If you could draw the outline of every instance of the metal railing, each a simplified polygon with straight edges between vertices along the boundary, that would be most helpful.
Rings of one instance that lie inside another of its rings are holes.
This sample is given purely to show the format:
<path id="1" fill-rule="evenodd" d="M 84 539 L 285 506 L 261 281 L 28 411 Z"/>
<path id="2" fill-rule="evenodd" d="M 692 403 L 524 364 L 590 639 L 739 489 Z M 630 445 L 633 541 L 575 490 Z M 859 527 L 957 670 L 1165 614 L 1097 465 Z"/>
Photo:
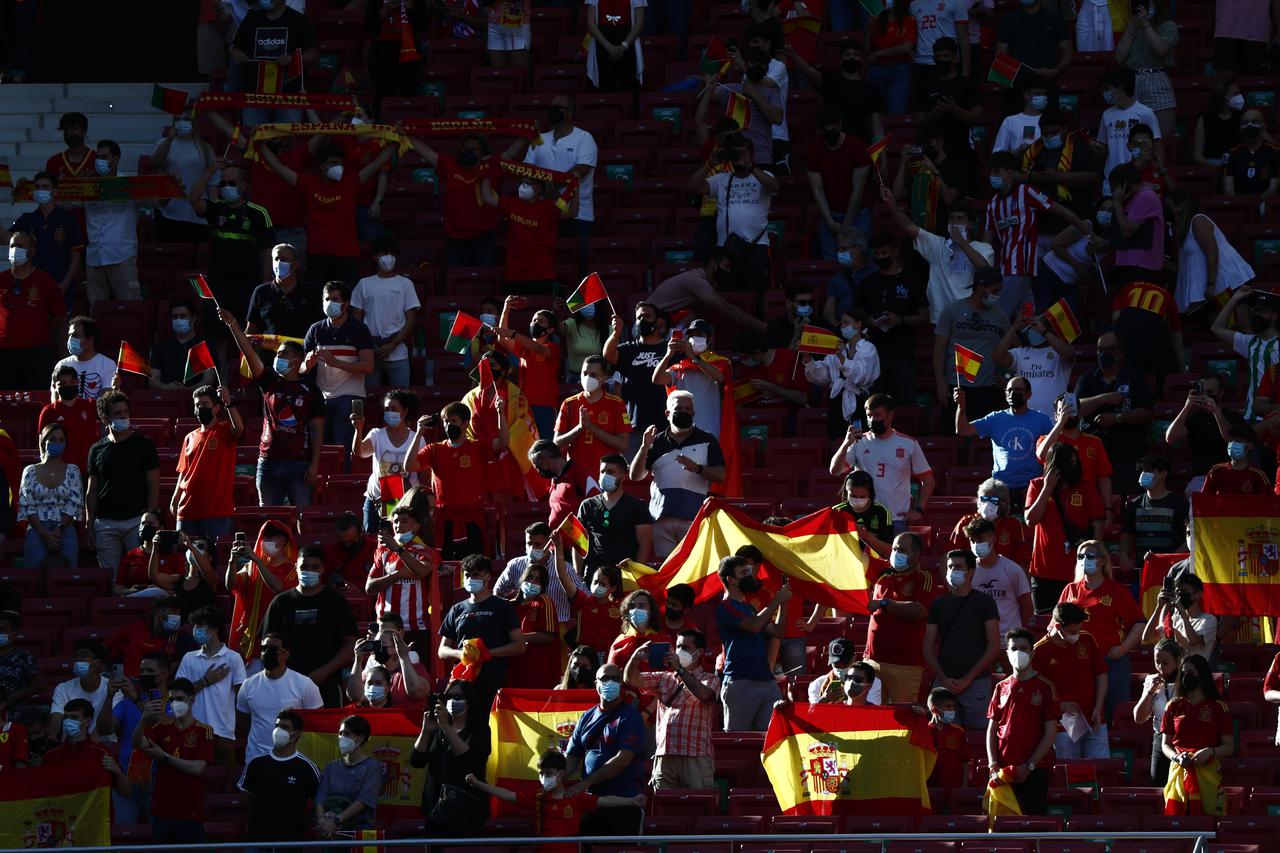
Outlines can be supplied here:
<path id="1" fill-rule="evenodd" d="M 1126 840 L 1151 841 L 1194 841 L 1193 853 L 1202 853 L 1208 842 L 1216 838 L 1216 833 L 1188 831 L 1151 832 L 1062 831 L 1046 834 L 1042 832 L 956 833 L 937 832 L 927 833 L 841 834 L 816 833 L 758 834 L 748 836 L 712 835 L 578 836 L 526 837 L 428 838 L 424 837 L 371 840 L 338 839 L 285 842 L 210 842 L 195 844 L 121 844 L 73 848 L 80 853 L 154 853 L 158 850 L 209 853 L 213 851 L 331 849 L 349 851 L 354 847 L 389 848 L 424 847 L 458 848 L 475 847 L 530 847 L 550 843 L 583 845 L 632 846 L 664 846 L 674 844 L 727 845 L 731 853 L 743 844 L 776 843 L 782 848 L 818 843 L 871 842 L 886 845 L 890 842 L 987 841 L 1027 841 L 1038 842 Z M 24 853 L 23 848 L 0 848 L 0 853 Z"/>

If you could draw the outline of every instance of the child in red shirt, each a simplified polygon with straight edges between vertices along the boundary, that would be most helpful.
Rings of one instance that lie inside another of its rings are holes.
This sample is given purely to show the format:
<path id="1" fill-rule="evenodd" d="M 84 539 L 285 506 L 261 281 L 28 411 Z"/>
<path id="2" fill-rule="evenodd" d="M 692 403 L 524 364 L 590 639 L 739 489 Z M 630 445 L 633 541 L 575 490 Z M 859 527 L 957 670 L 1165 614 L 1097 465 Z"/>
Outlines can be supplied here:
<path id="1" fill-rule="evenodd" d="M 540 438 L 549 439 L 553 438 L 556 412 L 560 399 L 561 347 L 551 336 L 557 324 L 556 316 L 548 310 L 537 311 L 533 316 L 528 335 L 513 331 L 509 324 L 511 310 L 525 307 L 526 300 L 517 296 L 508 296 L 505 300 L 497 331 L 504 347 L 520 359 L 519 386 L 526 396 Z"/>
<path id="2" fill-rule="evenodd" d="M 597 568 L 590 582 L 590 593 L 579 587 L 566 567 L 561 548 L 556 553 L 560 581 L 568 599 L 571 611 L 578 619 L 578 643 L 599 650 L 608 649 L 621 632 L 621 613 L 622 585 L 620 571 L 615 566 L 602 566 Z"/>
<path id="3" fill-rule="evenodd" d="M 519 666 L 510 669 L 507 678 L 510 687 L 549 689 L 559 682 L 563 668 L 557 614 L 554 603 L 546 591 L 550 585 L 546 565 L 529 564 L 521 577 L 520 590 L 513 602 L 520 620 L 520 628 L 527 645 L 525 654 L 521 657 Z"/>
<path id="4" fill-rule="evenodd" d="M 963 787 L 968 757 L 964 728 L 955 721 L 957 703 L 955 695 L 945 688 L 939 687 L 931 690 L 928 696 L 928 708 L 930 715 L 929 727 L 937 753 L 937 759 L 928 782 L 928 786 L 950 789 Z"/>

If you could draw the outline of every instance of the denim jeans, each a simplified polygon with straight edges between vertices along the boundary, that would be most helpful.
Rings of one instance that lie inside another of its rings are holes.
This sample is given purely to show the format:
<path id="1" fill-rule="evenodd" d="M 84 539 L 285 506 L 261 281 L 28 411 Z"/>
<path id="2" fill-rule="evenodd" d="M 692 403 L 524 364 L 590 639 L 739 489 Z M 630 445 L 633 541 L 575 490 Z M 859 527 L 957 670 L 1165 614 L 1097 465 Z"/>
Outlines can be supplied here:
<path id="1" fill-rule="evenodd" d="M 1108 659 L 1108 687 L 1104 705 L 1104 720 L 1109 724 L 1116 706 L 1129 701 L 1131 697 L 1131 684 L 1132 662 L 1127 654 L 1116 660 Z"/>
<path id="2" fill-rule="evenodd" d="M 554 427 L 556 416 L 556 409 L 551 406 L 530 406 L 530 412 L 539 433 L 539 438 L 552 439 L 554 435 Z"/>
<path id="3" fill-rule="evenodd" d="M 369 216 L 369 205 L 358 205 L 356 209 L 356 224 L 357 234 L 361 242 L 370 242 L 382 235 L 384 231 L 381 220 Z"/>
<path id="4" fill-rule="evenodd" d="M 306 481 L 306 472 L 310 464 L 308 461 L 280 460 L 272 460 L 259 458 L 255 477 L 260 506 L 281 506 L 287 503 L 299 509 L 310 506 L 311 502 L 310 489 Z"/>
<path id="5" fill-rule="evenodd" d="M 364 529 L 367 534 L 376 535 L 381 518 L 382 505 L 380 501 L 373 500 L 365 496 L 363 504 L 363 509 Z"/>
<path id="6" fill-rule="evenodd" d="M 350 420 L 352 409 L 352 400 L 363 399 L 354 395 L 339 395 L 325 400 L 325 411 L 324 440 L 326 444 L 343 446 L 346 453 L 349 454 L 354 433 L 354 427 Z"/>
<path id="7" fill-rule="evenodd" d="M 1110 750 L 1107 725 L 1103 724 L 1086 734 L 1078 741 L 1073 742 L 1066 732 L 1059 732 L 1055 739 L 1055 751 L 1058 758 L 1063 759 L 1106 759 L 1110 757 Z"/>
<path id="8" fill-rule="evenodd" d="M 117 569 L 124 552 L 140 546 L 138 529 L 141 520 L 140 516 L 122 520 L 95 518 L 92 533 L 99 566 L 113 570 Z"/>
<path id="9" fill-rule="evenodd" d="M 1078 284 L 1067 284 L 1046 265 L 1042 262 L 1038 273 L 1032 284 L 1035 305 L 1037 313 L 1042 313 L 1061 298 L 1065 298 L 1073 311 L 1079 312 L 1078 298 L 1079 288 Z"/>
<path id="10" fill-rule="evenodd" d="M 998 309 L 1007 317 L 1021 310 L 1022 305 L 1031 294 L 1031 277 L 1024 275 L 1016 276 L 1007 274 L 1003 279 L 1003 285 L 999 299 Z"/>
<path id="11" fill-rule="evenodd" d="M 31 527 L 27 529 L 23 552 L 25 565 L 27 569 L 42 568 L 46 557 L 52 554 L 66 559 L 66 567 L 71 568 L 77 567 L 79 543 L 75 525 L 70 524 L 61 528 L 58 534 L 58 538 L 61 544 L 61 551 L 55 552 L 50 550 L 43 539 Z"/>
<path id="12" fill-rule="evenodd" d="M 113 790 L 111 795 L 114 813 L 114 822 L 118 825 L 149 823 L 150 819 L 151 793 L 151 782 L 141 783 L 133 781 L 130 795 L 126 798 Z"/>
<path id="13" fill-rule="evenodd" d="M 902 115 L 906 113 L 909 105 L 912 63 L 908 62 L 885 64 L 872 64 L 868 70 L 868 79 L 880 91 L 886 102 L 888 115 Z"/>
<path id="14" fill-rule="evenodd" d="M 395 361 L 375 362 L 374 369 L 366 378 L 366 390 L 380 387 L 404 389 L 410 387 L 410 362 L 408 358 Z"/>
<path id="15" fill-rule="evenodd" d="M 824 260 L 835 260 L 837 256 L 837 239 L 838 233 L 832 233 L 822 224 L 818 224 L 818 231 L 819 257 Z M 855 214 L 851 227 L 860 231 L 865 238 L 869 239 L 871 232 L 871 214 L 869 208 L 863 208 Z M 845 211 L 838 211 L 832 210 L 832 219 L 843 229 L 845 222 Z M 863 192 L 871 192 L 870 186 Z"/>
<path id="16" fill-rule="evenodd" d="M 212 540 L 231 535 L 233 520 L 231 516 L 224 517 L 201 519 L 179 519 L 177 525 L 179 530 L 190 537 L 203 535 Z"/>

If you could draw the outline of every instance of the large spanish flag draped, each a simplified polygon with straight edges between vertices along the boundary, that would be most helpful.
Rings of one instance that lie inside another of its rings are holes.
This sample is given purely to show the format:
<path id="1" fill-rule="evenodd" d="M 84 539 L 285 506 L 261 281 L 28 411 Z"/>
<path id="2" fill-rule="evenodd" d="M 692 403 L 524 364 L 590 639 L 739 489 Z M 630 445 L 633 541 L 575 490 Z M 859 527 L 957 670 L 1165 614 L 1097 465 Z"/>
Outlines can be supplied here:
<path id="1" fill-rule="evenodd" d="M 787 703 L 775 707 L 765 738 L 761 759 L 784 815 L 870 814 L 923 815 L 932 813 L 927 781 L 937 757 L 925 717 L 907 708 Z"/>
<path id="2" fill-rule="evenodd" d="M 1204 611 L 1220 615 L 1253 616 L 1272 616 L 1280 611 L 1280 497 L 1268 494 L 1250 495 L 1211 495 L 1197 492 L 1192 499 L 1195 574 L 1204 582 Z"/>
<path id="3" fill-rule="evenodd" d="M 385 769 L 384 781 L 377 808 L 380 819 L 405 819 L 421 817 L 421 801 L 426 773 L 410 768 L 409 761 L 415 741 L 420 732 L 422 715 L 420 710 L 384 708 L 324 708 L 311 710 L 297 710 L 304 720 L 304 730 L 298 741 L 298 749 L 322 770 L 328 762 L 340 757 L 337 742 L 337 734 L 341 721 L 354 714 L 367 720 L 372 730 L 368 747 L 374 759 L 381 762 Z"/>
<path id="4" fill-rule="evenodd" d="M 780 586 L 779 572 L 789 578 L 794 593 L 805 600 L 864 614 L 869 590 L 868 562 L 858 543 L 855 518 L 849 513 L 828 509 L 811 514 L 782 527 L 767 526 L 723 500 L 712 497 L 704 503 L 684 538 L 656 573 L 630 579 L 663 601 L 666 589 L 673 584 L 690 583 L 699 603 L 719 596 L 724 590 L 717 573 L 720 559 L 751 543 L 760 549 L 765 560 L 760 574 L 770 588 Z"/>
<path id="5" fill-rule="evenodd" d="M 491 748 L 486 769 L 486 780 L 491 784 L 519 792 L 539 790 L 537 765 L 540 754 L 550 748 L 565 751 L 578 719 L 598 701 L 596 691 L 583 689 L 549 690 L 503 688 L 497 694 L 490 716 Z M 505 804 L 498 802 L 499 812 Z"/>
<path id="6" fill-rule="evenodd" d="M 60 764 L 50 767 L 31 767 L 23 770 L 0 773 L 0 848 L 35 848 L 105 846 L 111 843 L 110 820 L 111 778 L 99 762 L 88 758 L 81 763 Z"/>

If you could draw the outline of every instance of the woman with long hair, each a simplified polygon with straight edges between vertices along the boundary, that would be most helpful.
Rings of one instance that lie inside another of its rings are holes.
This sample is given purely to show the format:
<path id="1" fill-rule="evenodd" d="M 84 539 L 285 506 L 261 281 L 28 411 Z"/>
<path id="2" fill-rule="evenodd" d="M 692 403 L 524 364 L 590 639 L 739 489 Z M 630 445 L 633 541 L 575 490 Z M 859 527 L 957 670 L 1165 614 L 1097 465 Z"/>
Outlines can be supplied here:
<path id="1" fill-rule="evenodd" d="M 911 86 L 912 57 L 917 37 L 916 21 L 910 10 L 911 3 L 901 0 L 887 7 L 871 20 L 866 32 L 865 55 L 868 66 L 867 77 L 880 91 L 885 100 L 890 115 L 905 115 L 908 109 Z"/>
<path id="2" fill-rule="evenodd" d="M 1217 294 L 1228 294 L 1236 288 L 1254 279 L 1256 273 L 1210 217 L 1200 212 L 1195 194 L 1181 189 L 1169 193 L 1168 205 L 1172 214 L 1174 245 L 1179 246 L 1175 299 L 1181 313 L 1187 314 Z"/>
<path id="3" fill-rule="evenodd" d="M 1044 476 L 1031 479 L 1026 494 L 1026 522 L 1033 532 L 1033 546 L 1029 569 L 1034 603 L 1037 613 L 1049 612 L 1059 601 L 1062 591 L 1072 579 L 1077 544 L 1086 539 L 1101 539 L 1105 509 L 1097 491 L 1083 476 L 1083 468 L 1076 447 L 1058 442 L 1050 447 L 1045 458 Z"/>
<path id="4" fill-rule="evenodd" d="M 1210 92 L 1207 108 L 1197 118 L 1192 137 L 1191 158 L 1196 165 L 1218 167 L 1225 164 L 1227 154 L 1233 147 L 1242 144 L 1241 119 L 1245 105 L 1245 99 L 1238 84 L 1231 75 L 1224 75 L 1215 83 Z"/>
<path id="5" fill-rule="evenodd" d="M 364 418 L 353 413 L 350 417 L 353 428 L 353 441 L 352 454 L 354 458 L 373 458 L 372 468 L 366 487 L 364 506 L 364 528 L 368 531 L 377 531 L 381 519 L 384 500 L 381 489 L 384 479 L 392 477 L 406 478 L 403 466 L 406 451 L 415 437 L 414 428 L 418 417 L 419 399 L 413 391 L 396 389 L 386 393 L 383 402 L 383 426 L 372 429 L 362 436 Z M 417 484 L 417 474 L 408 474 L 402 489 Z"/>
<path id="6" fill-rule="evenodd" d="M 554 602 L 546 591 L 549 587 L 549 571 L 546 565 L 529 563 L 522 574 L 517 592 L 513 599 L 526 649 L 517 666 L 512 667 L 507 673 L 507 684 L 511 687 L 545 689 L 552 687 L 557 681 L 557 673 L 561 671 L 561 651 L 563 647 L 560 641 L 557 614 Z"/>
<path id="7" fill-rule="evenodd" d="M 1166 707 L 1161 724 L 1162 741 L 1161 751 L 1171 764 L 1165 791 L 1165 814 L 1203 814 L 1220 815 L 1224 813 L 1221 795 L 1221 759 L 1233 754 L 1233 725 L 1227 704 L 1220 697 L 1207 661 L 1199 655 L 1188 655 L 1181 662 L 1178 669 L 1176 696 Z M 1189 783 L 1193 775 L 1196 783 Z"/>
<path id="8" fill-rule="evenodd" d="M 471 773 L 483 779 L 491 744 L 487 708 L 473 707 L 475 694 L 471 683 L 454 680 L 431 703 L 423 715 L 420 733 L 412 748 L 409 763 L 413 769 L 428 768 L 422 799 L 426 833 L 446 837 L 457 837 L 476 833 L 488 817 L 489 811 L 487 798 L 473 795 L 467 787 L 466 778 Z"/>
<path id="9" fill-rule="evenodd" d="M 554 689 L 564 690 L 571 689 L 580 689 L 595 690 L 595 674 L 600 665 L 598 651 L 589 645 L 579 645 L 572 650 L 570 656 L 561 679 Z"/>
<path id="10" fill-rule="evenodd" d="M 883 504 L 876 501 L 874 479 L 867 471 L 852 470 L 845 477 L 837 494 L 841 501 L 833 509 L 849 513 L 855 518 L 860 542 L 871 549 L 875 555 L 887 559 L 894 534 L 892 512 Z"/>
<path id="11" fill-rule="evenodd" d="M 1156 644 L 1153 653 L 1155 671 L 1144 678 L 1143 691 L 1133 710 L 1134 723 L 1142 724 L 1151 721 L 1153 730 L 1153 741 L 1150 762 L 1150 778 L 1154 783 L 1167 778 L 1170 762 L 1163 754 L 1161 728 L 1165 709 L 1173 698 L 1178 669 L 1183 656 L 1183 650 L 1176 640 L 1167 637 Z"/>
<path id="12" fill-rule="evenodd" d="M 1179 28 L 1167 13 L 1167 0 L 1142 0 L 1141 4 L 1134 6 L 1125 31 L 1116 47 L 1115 53 L 1117 62 L 1133 70 L 1136 75 L 1135 97 L 1155 113 L 1160 125 L 1161 136 L 1172 140 L 1176 138 L 1175 126 L 1176 102 L 1174 91 L 1166 69 L 1174 66 L 1174 49 L 1179 40 Z"/>

